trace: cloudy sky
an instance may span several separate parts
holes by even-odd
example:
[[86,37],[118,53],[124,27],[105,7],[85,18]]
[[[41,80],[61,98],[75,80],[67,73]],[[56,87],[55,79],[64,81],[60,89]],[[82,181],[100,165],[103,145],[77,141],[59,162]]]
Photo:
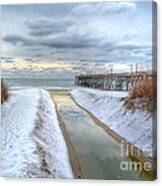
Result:
[[93,3],[65,3],[60,4],[6,5],[1,7],[2,23],[2,45],[1,50],[2,58],[2,76],[7,77],[42,77],[65,78],[72,78],[75,74],[86,73],[108,73],[113,64],[113,68],[125,69],[130,68],[130,64],[141,64],[141,68],[149,66],[152,61],[152,2],[134,2],[115,2]]

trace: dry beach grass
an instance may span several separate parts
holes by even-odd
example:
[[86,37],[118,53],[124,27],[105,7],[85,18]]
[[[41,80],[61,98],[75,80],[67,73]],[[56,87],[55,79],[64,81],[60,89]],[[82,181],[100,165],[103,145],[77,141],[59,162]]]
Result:
[[153,112],[155,107],[155,103],[156,95],[155,88],[154,79],[143,79],[145,80],[140,80],[136,82],[133,88],[130,92],[130,96],[125,99],[124,106],[128,109],[133,109],[133,110],[137,108],[140,109],[146,110],[150,112]]
[[5,81],[1,80],[1,104],[9,98],[8,87],[4,82]]
[[130,98],[132,99],[139,98],[143,98],[147,97],[153,99],[154,95],[154,88],[153,79],[145,79],[143,80],[137,81],[134,87],[131,92]]

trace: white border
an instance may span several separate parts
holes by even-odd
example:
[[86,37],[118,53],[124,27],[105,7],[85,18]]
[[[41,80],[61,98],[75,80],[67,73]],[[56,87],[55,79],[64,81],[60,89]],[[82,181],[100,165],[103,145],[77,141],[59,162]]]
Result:
[[[161,158],[162,152],[162,148],[160,148],[161,144],[160,143],[162,140],[162,101],[161,97],[162,93],[162,60],[161,62],[162,49],[161,44],[160,46],[162,40],[160,34],[162,30],[161,28],[162,26],[160,23],[160,17],[162,17],[162,0],[155,0],[158,4],[158,119],[157,117],[158,125],[158,180],[151,182],[120,181],[100,180],[68,180],[48,179],[38,179],[40,178],[35,179],[31,179],[13,178],[0,178],[0,185],[3,186],[10,186],[22,184],[20,185],[25,186],[33,186],[37,185],[50,186],[58,185],[59,183],[59,186],[73,186],[77,184],[77,186],[81,186],[82,185],[87,186],[94,185],[92,186],[105,185],[114,185],[120,184],[120,186],[133,185],[158,185],[156,184],[162,185],[162,173],[160,170],[162,163]],[[16,4],[37,3],[54,3],[73,2],[91,2],[112,1],[110,0],[22,0],[0,0],[0,4]],[[113,0],[116,1],[122,1],[120,0]],[[132,1],[130,0],[124,0],[127,1]]]

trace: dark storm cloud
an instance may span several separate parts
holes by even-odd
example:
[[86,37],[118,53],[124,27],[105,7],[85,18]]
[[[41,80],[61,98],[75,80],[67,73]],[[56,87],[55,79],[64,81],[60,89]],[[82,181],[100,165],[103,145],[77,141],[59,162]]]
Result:
[[[40,37],[41,35],[41,37],[46,36],[53,34],[53,29],[51,28],[43,28],[45,29],[40,29],[32,30],[28,33],[32,36],[36,36]],[[58,30],[58,32],[59,32],[59,31]]]
[[15,34],[13,35],[7,35],[3,37],[3,40],[12,44],[13,45],[30,46],[33,44],[33,40],[25,37],[24,36],[20,36]]
[[25,21],[25,24],[28,30],[29,30],[29,34],[32,36],[39,36],[37,37],[44,36],[48,36],[57,33],[65,32],[68,27],[73,23],[72,19],[65,19],[67,18],[56,20],[52,19],[44,17],[44,18],[35,19],[31,21],[32,20],[29,20]]
[[152,46],[151,45],[147,45],[132,43],[122,43],[124,44],[113,43],[112,41],[108,41],[104,42],[104,46],[102,43],[102,40],[99,38],[92,37],[91,35],[84,35],[84,36],[78,33],[79,34],[74,33],[70,35],[68,35],[65,33],[63,33],[63,34],[55,38],[49,38],[51,37],[46,38],[42,38],[41,40],[30,37],[26,37],[15,35],[8,35],[3,38],[3,40],[10,43],[14,45],[31,46],[35,46],[33,45],[40,46],[45,46],[50,48],[54,48],[63,49],[69,48],[73,49],[78,48],[89,48],[91,47],[105,49],[105,51],[109,51],[110,52],[116,50],[138,50],[139,52],[139,49],[151,49]]
[[75,34],[68,35],[64,34],[56,38],[50,39],[45,39],[40,42],[40,44],[51,48],[65,48],[65,49],[67,48],[72,49],[79,48],[96,47],[96,45],[98,41],[96,38],[92,38],[91,36],[87,35],[84,36],[84,37],[78,33],[79,34],[73,33]]
[[73,49],[80,48],[97,47],[100,41],[100,40],[87,34],[88,35],[85,35],[74,33],[70,35],[63,33],[63,34],[57,37],[51,37],[39,39],[37,39],[30,37],[26,37],[15,35],[8,35],[4,37],[3,36],[3,40],[12,44],[12,45],[31,46],[45,46],[50,48]]

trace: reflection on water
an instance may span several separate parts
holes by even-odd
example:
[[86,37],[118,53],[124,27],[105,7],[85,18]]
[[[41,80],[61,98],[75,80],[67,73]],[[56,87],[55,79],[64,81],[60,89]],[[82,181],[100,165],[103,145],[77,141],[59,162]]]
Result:
[[124,157],[121,157],[120,146],[117,142],[113,139],[101,128],[95,124],[88,114],[77,106],[70,97],[69,95],[54,94],[54,99],[58,107],[59,113],[63,120],[67,131],[77,152],[81,167],[82,175],[83,178],[96,179],[120,179],[127,180],[125,179],[136,180],[144,180],[140,173],[136,171],[121,171],[120,166],[121,161],[129,161],[128,159],[124,159]]

